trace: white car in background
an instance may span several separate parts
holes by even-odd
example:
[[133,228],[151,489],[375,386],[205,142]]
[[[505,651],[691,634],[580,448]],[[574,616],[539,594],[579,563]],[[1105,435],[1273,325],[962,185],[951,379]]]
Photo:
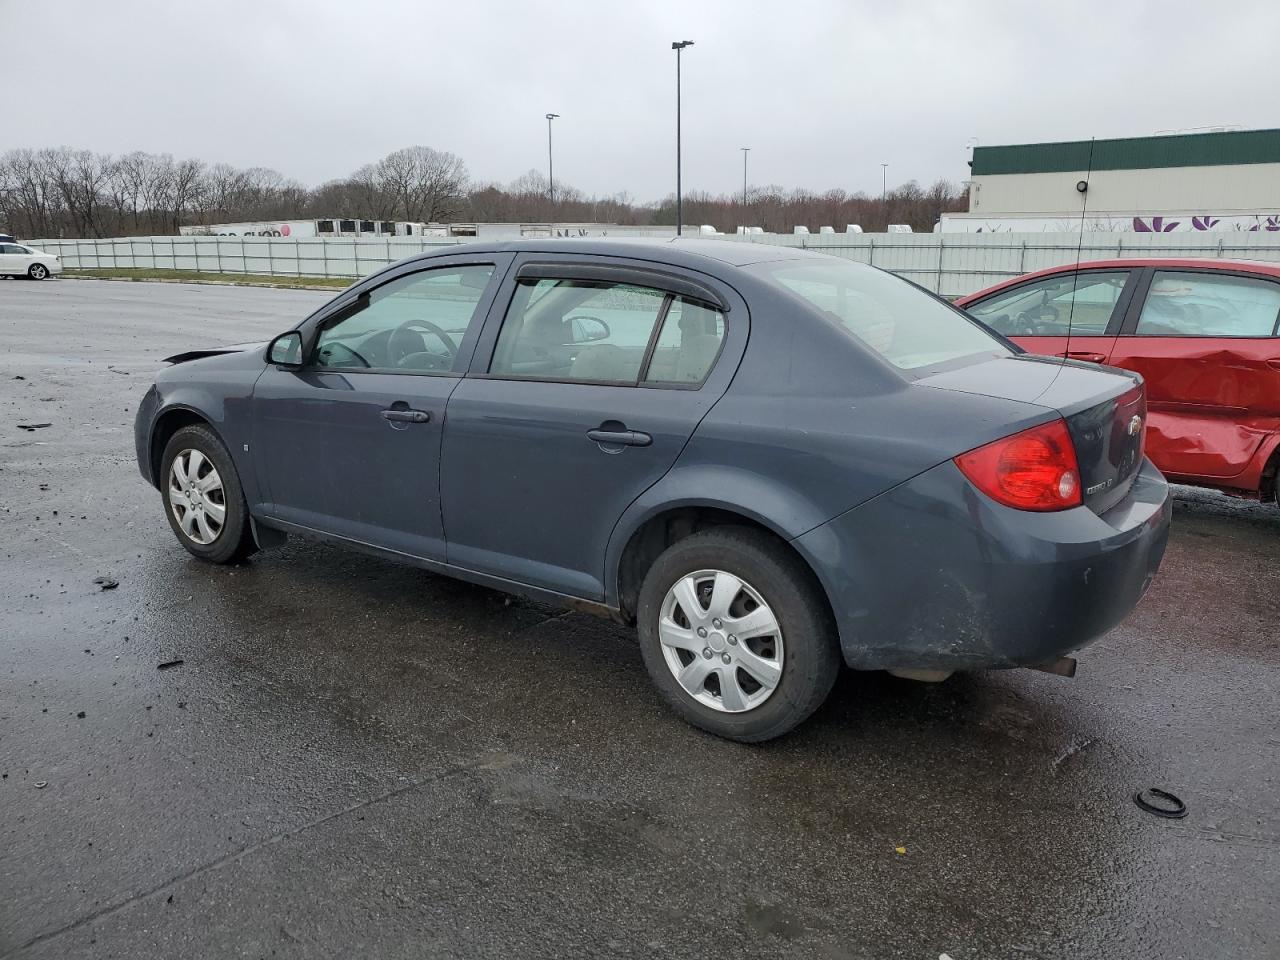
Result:
[[13,242],[0,243],[0,275],[25,276],[34,280],[43,280],[51,275],[62,273],[62,268],[59,257]]

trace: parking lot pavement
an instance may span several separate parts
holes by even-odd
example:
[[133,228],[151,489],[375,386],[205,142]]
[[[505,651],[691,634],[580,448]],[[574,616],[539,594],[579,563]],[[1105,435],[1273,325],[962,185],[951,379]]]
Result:
[[[133,462],[131,415],[161,357],[186,348],[266,338],[326,299],[326,293],[65,280],[0,286],[0,957],[825,957],[1275,957],[1280,951],[1280,726],[1280,509],[1180,489],[1170,547],[1160,577],[1130,620],[1084,652],[1074,681],[1025,671],[961,676],[933,687],[873,674],[845,674],[828,704],[793,736],[759,748],[722,742],[687,727],[659,704],[629,633],[616,625],[296,539],[235,569],[202,565],[179,548]],[[1136,808],[1131,794],[1152,785],[1179,794],[1191,811],[1185,820],[1160,820]]]

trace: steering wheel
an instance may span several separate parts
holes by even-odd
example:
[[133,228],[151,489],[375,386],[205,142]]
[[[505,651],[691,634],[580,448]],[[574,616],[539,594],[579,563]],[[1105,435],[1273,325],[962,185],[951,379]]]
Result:
[[447,351],[448,366],[452,366],[452,361],[458,351],[457,345],[448,332],[433,322],[423,319],[412,319],[402,324],[393,331],[388,340],[388,354],[395,366],[403,366],[405,360],[427,352],[420,349],[416,343],[407,349],[401,342],[407,334],[416,328],[434,336],[440,341]]
[[1025,330],[1024,335],[1046,335],[1051,331],[1047,330],[1049,324],[1056,324],[1060,316],[1059,311],[1052,304],[1044,303],[1017,314],[1016,323]]

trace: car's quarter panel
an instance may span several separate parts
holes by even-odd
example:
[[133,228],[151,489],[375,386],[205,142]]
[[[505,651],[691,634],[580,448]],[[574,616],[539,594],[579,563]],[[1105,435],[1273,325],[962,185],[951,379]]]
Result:
[[[731,387],[700,424],[672,471],[631,505],[609,541],[609,602],[617,603],[619,563],[630,537],[648,520],[670,509],[688,506],[712,507],[740,513],[790,540],[957,454],[1059,416],[1050,405],[1034,402],[1052,378],[1052,364],[1025,365],[1017,355],[980,365],[984,372],[966,379],[961,369],[951,369],[948,390],[932,386],[930,378],[911,381],[856,343],[846,332],[767,285],[744,279],[739,286],[752,304],[751,340]],[[983,395],[976,384],[1007,378],[1018,381],[1012,397]],[[1115,391],[1117,380],[1113,376],[1101,378]]]
[[1123,619],[1146,590],[1163,556],[1172,509],[1163,476],[1147,461],[1122,502],[1101,516],[1084,506],[1056,513],[1027,512],[1001,506],[975,489],[952,462],[947,462],[805,534],[794,544],[821,574],[836,616],[846,663],[861,669],[926,669],[947,670],[1036,665],[1086,645]]

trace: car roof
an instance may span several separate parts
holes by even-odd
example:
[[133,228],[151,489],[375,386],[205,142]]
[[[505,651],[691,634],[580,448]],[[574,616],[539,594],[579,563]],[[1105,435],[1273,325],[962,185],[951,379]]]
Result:
[[1263,276],[1280,278],[1280,263],[1239,259],[1160,257],[1142,257],[1086,261],[1078,264],[1071,263],[1024,274],[961,297],[956,300],[957,305],[962,305],[990,295],[1001,290],[1035,279],[1071,273],[1076,270],[1125,269],[1148,267],[1223,271],[1238,273],[1252,273]]
[[672,265],[704,270],[717,264],[740,267],[755,263],[785,260],[819,258],[823,255],[800,249],[783,247],[755,242],[699,238],[628,238],[624,239],[602,238],[543,238],[493,242],[471,242],[439,248],[422,254],[414,260],[461,253],[549,253],[623,257],[651,260]]

